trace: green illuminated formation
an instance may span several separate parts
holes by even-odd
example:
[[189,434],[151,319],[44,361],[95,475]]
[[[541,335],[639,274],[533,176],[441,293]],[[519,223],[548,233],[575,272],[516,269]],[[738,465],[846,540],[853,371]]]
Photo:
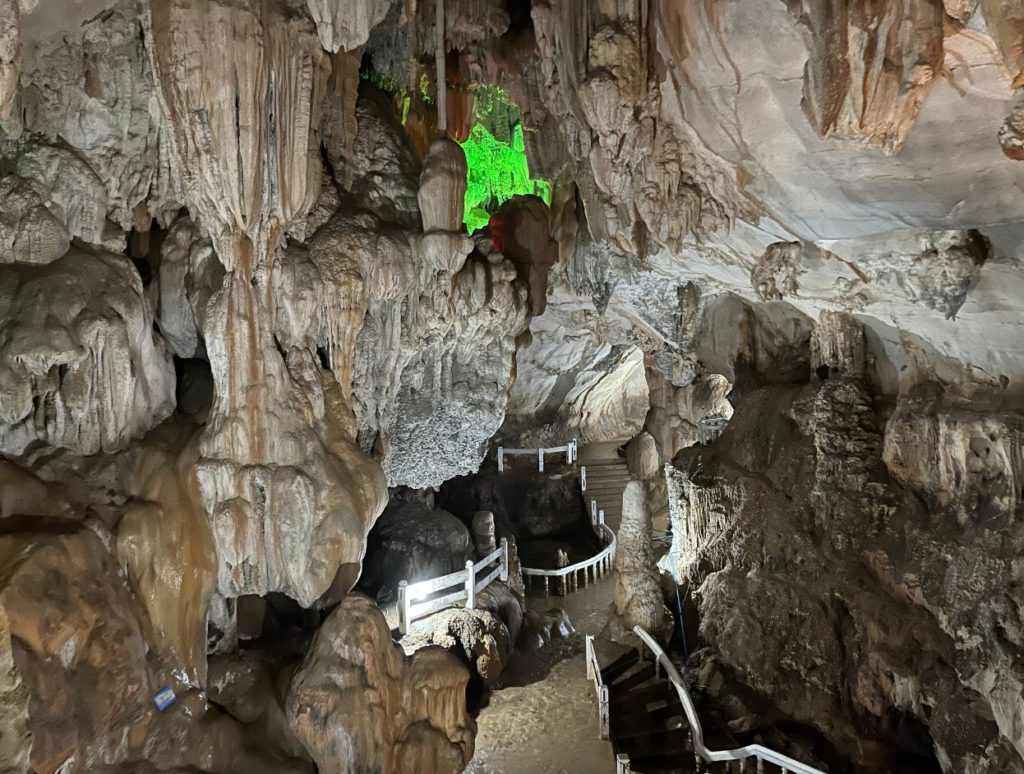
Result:
[[[462,144],[468,167],[465,199],[464,220],[470,233],[487,225],[491,215],[506,201],[516,195],[530,194],[538,196],[550,206],[551,186],[546,180],[531,178],[525,151],[524,135],[518,106],[508,98],[508,94],[495,84],[473,89],[475,99],[474,124],[466,140]],[[432,103],[430,79],[423,73],[417,89],[402,88],[393,76],[384,76],[369,67],[361,70],[361,77],[395,98],[402,124],[406,124],[414,100],[427,105]]]
[[550,185],[547,181],[531,179],[525,148],[523,130],[516,107],[499,87],[488,87],[478,93],[474,125],[466,141],[462,145],[468,166],[464,220],[470,232],[487,225],[490,217],[502,203],[517,194],[534,194],[550,205]]

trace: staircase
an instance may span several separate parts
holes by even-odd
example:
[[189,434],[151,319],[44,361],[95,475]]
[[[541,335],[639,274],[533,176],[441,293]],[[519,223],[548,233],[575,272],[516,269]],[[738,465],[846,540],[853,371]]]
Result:
[[655,661],[641,660],[638,650],[633,648],[601,670],[602,680],[609,690],[609,729],[614,750],[617,755],[625,754],[629,756],[630,772],[695,772],[695,758],[684,709],[671,683],[662,675],[656,674]]
[[604,510],[606,521],[611,528],[617,530],[621,520],[623,491],[630,478],[624,457],[618,455],[618,444],[614,442],[602,442],[588,445],[579,449],[578,464],[586,467],[587,487],[584,497],[588,506],[591,499],[597,500],[599,510]]

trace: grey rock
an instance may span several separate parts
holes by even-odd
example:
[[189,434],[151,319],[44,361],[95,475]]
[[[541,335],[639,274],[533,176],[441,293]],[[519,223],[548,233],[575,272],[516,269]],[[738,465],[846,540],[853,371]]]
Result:
[[0,382],[0,450],[8,454],[21,454],[34,440],[86,454],[120,449],[168,416],[174,410],[174,373],[169,353],[162,339],[153,331],[153,315],[144,298],[141,279],[132,264],[122,256],[74,251],[45,266],[15,264],[0,271]]

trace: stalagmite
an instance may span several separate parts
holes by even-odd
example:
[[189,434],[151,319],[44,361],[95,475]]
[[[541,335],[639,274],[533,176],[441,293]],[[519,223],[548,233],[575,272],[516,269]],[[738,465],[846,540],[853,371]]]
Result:
[[651,526],[644,488],[640,482],[632,481],[626,485],[623,497],[623,507],[621,523],[618,533],[618,545],[614,563],[614,602],[615,610],[627,630],[639,625],[649,632],[655,633],[660,631],[665,621],[665,611],[658,582],[658,572],[654,559],[650,538]]

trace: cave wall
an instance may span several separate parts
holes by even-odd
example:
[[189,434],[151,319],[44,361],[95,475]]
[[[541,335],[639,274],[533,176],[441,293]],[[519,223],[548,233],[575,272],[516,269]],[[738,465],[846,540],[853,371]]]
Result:
[[[898,752],[934,756],[944,771],[1018,770],[1022,767],[1018,659],[1021,644],[1020,519],[1014,489],[1016,417],[989,413],[979,406],[946,407],[935,385],[885,411],[864,376],[864,328],[847,314],[818,321],[811,364],[827,375],[805,384],[763,386],[740,399],[726,432],[712,447],[683,450],[666,470],[674,539],[670,558],[679,577],[689,578],[697,604],[702,637],[736,672],[736,679],[772,700],[784,718],[818,728],[845,756],[870,769],[892,770]],[[926,742],[899,739],[895,712],[915,718],[927,731]]]

